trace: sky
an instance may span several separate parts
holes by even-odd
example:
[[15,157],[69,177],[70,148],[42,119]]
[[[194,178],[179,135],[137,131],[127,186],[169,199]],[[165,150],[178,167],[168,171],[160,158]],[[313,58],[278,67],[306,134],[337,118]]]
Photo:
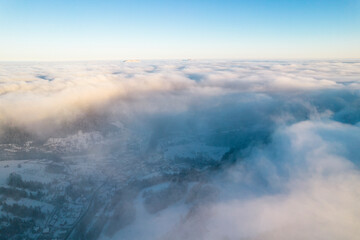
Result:
[[67,0],[57,1],[35,0],[0,0],[0,61],[52,61],[152,59],[317,59],[360,58],[360,0],[272,0],[233,1],[229,0],[165,1],[156,0],[150,1],[132,0],[107,1],[95,0]]

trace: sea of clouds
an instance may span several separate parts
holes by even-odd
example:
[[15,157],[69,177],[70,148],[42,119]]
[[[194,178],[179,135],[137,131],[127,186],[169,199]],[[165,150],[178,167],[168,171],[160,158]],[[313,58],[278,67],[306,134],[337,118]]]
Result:
[[9,129],[25,132],[28,138],[43,139],[74,134],[78,131],[99,131],[110,122],[119,121],[150,138],[148,149],[154,148],[158,139],[171,137],[174,132],[194,136],[201,136],[207,144],[235,149],[235,163],[216,172],[208,184],[217,189],[217,195],[208,201],[204,201],[187,213],[175,208],[160,213],[146,221],[138,221],[142,226],[136,234],[137,239],[322,239],[356,239],[360,234],[360,61],[178,61],[106,62],[27,63],[0,63],[0,141],[5,144],[16,140],[19,135],[8,135]]

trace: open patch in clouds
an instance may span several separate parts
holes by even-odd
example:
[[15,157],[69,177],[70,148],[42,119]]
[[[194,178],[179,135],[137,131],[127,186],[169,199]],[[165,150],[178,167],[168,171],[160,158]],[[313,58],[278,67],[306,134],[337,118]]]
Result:
[[[22,176],[22,181],[16,174],[1,183],[6,187],[19,189],[28,187],[29,181],[52,182],[47,185],[35,184],[44,195],[16,195],[52,205],[59,213],[55,219],[50,213],[43,213],[50,221],[37,220],[41,228],[49,227],[49,233],[32,231],[27,237],[66,236],[70,239],[290,239],[354,239],[359,235],[360,215],[360,127],[360,61],[144,61],[139,62],[9,63],[0,63],[0,146],[1,174],[14,172]],[[8,212],[13,209],[5,205]]]
[[139,208],[137,218],[132,225],[117,233],[113,239],[131,238],[138,237],[144,239],[293,239],[352,239],[359,234],[360,214],[360,190],[359,153],[360,131],[359,127],[327,120],[316,119],[304,121],[287,126],[280,127],[275,131],[269,144],[256,146],[236,163],[230,167],[212,172],[206,183],[189,184],[190,188],[182,199],[163,210],[152,215],[141,209],[141,197],[135,201]]

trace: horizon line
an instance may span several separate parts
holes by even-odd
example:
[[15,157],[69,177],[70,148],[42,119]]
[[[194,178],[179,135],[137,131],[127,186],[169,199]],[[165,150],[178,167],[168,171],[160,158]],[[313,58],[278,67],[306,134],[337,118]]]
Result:
[[[349,60],[360,61],[360,57],[356,58],[298,58],[293,58],[142,58],[130,58],[108,59],[80,59],[72,60],[68,59],[52,60],[0,60],[0,63],[5,63],[28,62],[110,62],[119,61],[123,62],[135,60],[138,61],[197,61],[201,60],[220,61],[224,60],[231,61],[315,61],[319,60],[336,61]],[[126,62],[128,63],[137,63],[139,62]]]

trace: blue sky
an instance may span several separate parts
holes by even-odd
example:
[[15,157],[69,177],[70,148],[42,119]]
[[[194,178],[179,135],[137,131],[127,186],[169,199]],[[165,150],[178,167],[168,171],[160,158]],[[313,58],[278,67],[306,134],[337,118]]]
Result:
[[96,0],[60,0],[56,1],[42,0],[0,0],[0,60],[5,61],[40,60],[49,61],[68,60],[110,60],[135,59],[229,58],[234,59],[282,59],[305,58],[360,58],[360,0],[254,0],[240,1],[220,0],[214,1],[188,0],[176,1]]

